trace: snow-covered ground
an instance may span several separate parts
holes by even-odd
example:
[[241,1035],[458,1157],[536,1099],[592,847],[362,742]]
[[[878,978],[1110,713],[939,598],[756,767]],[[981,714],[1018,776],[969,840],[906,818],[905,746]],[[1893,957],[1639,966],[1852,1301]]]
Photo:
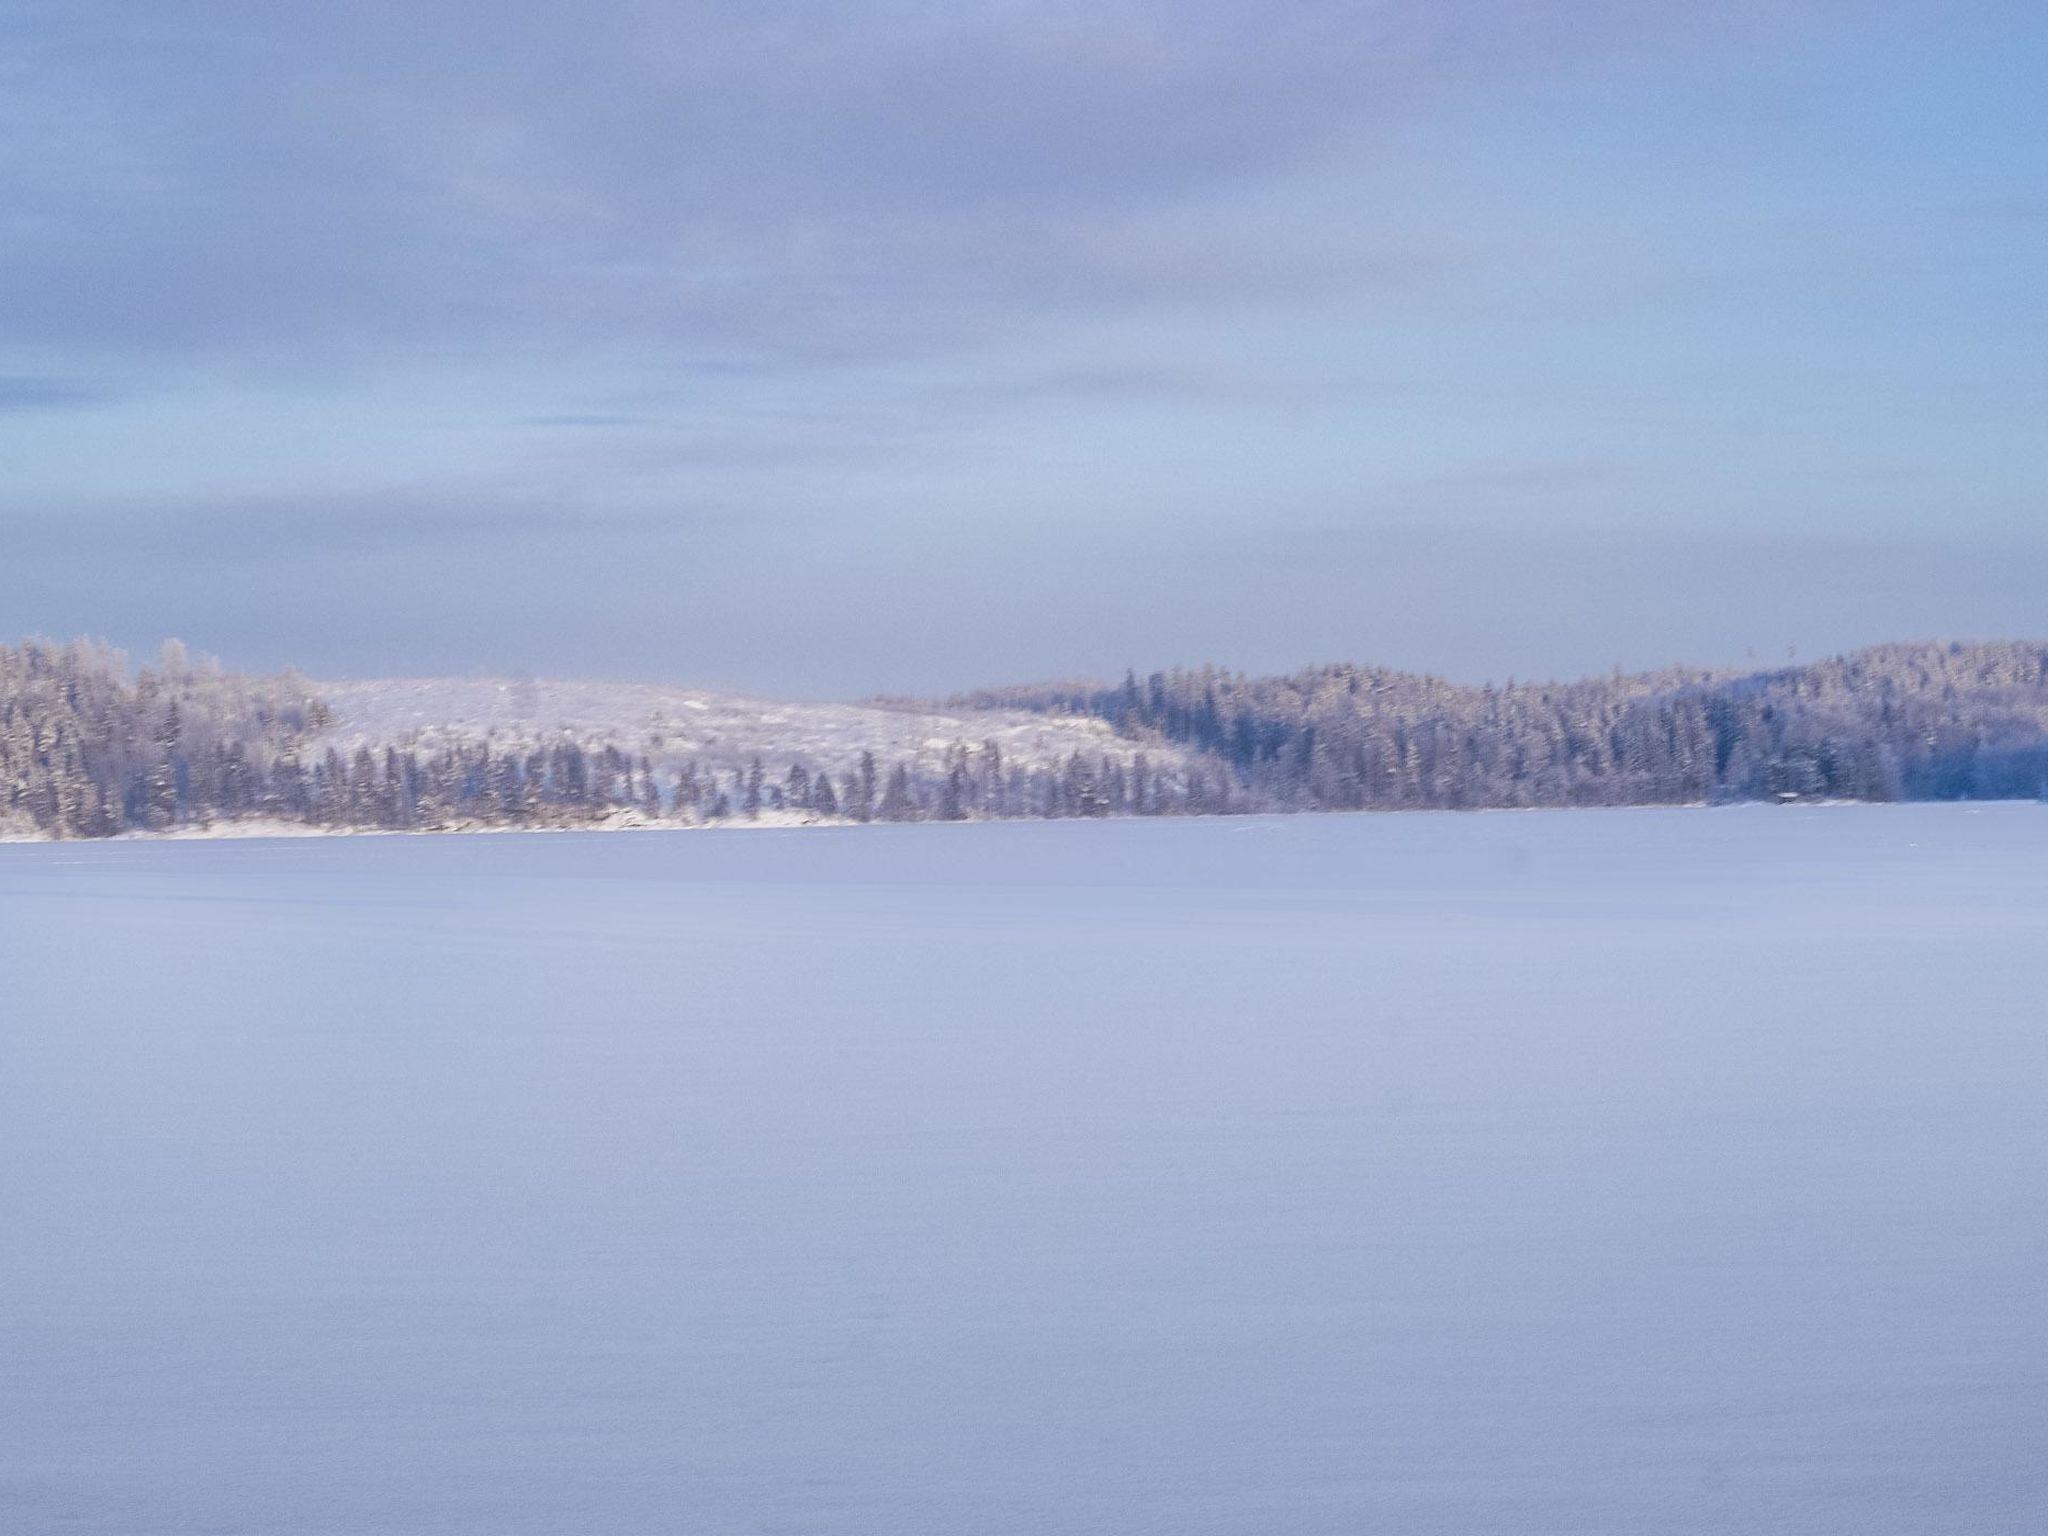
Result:
[[[336,713],[331,742],[349,751],[360,743],[435,746],[475,739],[522,745],[566,736],[590,746],[612,745],[664,767],[692,759],[725,772],[742,768],[757,754],[778,771],[792,761],[842,774],[868,749],[885,763],[903,760],[935,773],[954,744],[975,748],[994,740],[1007,764],[1027,768],[1061,766],[1075,752],[1127,761],[1139,749],[1098,720],[1050,717],[1015,711],[952,711],[853,704],[772,701],[646,684],[507,679],[430,678],[319,682],[316,689]],[[1155,744],[1144,748],[1157,764],[1180,762],[1178,749]]]
[[462,1536],[751,1531],[917,1536],[1156,1532],[1571,1536],[1675,1532],[2014,1533],[2039,1529],[2048,1498],[2042,1232],[2048,1232],[2048,807],[2011,804],[877,826],[843,831],[59,844],[0,847],[0,1532]]

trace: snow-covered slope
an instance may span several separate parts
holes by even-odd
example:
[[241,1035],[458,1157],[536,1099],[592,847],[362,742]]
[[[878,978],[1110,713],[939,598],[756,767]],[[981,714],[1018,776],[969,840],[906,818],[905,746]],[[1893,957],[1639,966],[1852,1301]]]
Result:
[[358,744],[434,747],[483,740],[511,748],[568,737],[588,746],[614,745],[634,756],[645,754],[658,766],[690,760],[724,770],[741,768],[757,754],[774,770],[799,760],[809,768],[843,772],[867,749],[885,763],[907,760],[917,770],[937,770],[950,746],[995,742],[1008,766],[1030,768],[1062,765],[1075,751],[1125,762],[1141,749],[1162,767],[1182,760],[1177,748],[1120,739],[1102,720],[1005,711],[772,701],[648,684],[502,679],[426,678],[320,682],[315,688],[335,714],[334,725],[320,740],[351,751]]

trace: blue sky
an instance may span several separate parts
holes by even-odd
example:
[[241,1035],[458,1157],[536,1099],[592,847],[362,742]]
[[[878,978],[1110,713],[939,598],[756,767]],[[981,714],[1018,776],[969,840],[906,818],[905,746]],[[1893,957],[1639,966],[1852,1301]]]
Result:
[[2026,4],[1303,3],[761,5],[509,0],[486,13],[454,3],[0,0],[0,612],[10,633],[95,633],[141,648],[170,633],[240,663],[345,672],[530,668],[825,695],[918,690],[1206,659],[1263,670],[1343,657],[1491,678],[1813,654],[1882,638],[2048,633],[2048,306],[2047,13]]

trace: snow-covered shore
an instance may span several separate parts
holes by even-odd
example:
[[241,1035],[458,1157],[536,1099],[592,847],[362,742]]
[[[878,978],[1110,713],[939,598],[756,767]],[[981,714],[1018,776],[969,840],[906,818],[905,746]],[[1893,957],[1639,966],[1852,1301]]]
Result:
[[33,829],[0,828],[0,844],[36,844],[62,842],[194,841],[303,838],[400,837],[521,833],[722,830],[785,830],[793,828],[859,825],[849,818],[764,808],[756,818],[736,816],[707,821],[678,818],[654,818],[624,810],[597,820],[520,825],[462,821],[409,828],[383,828],[330,826],[272,818],[225,820],[158,831],[128,830],[104,839],[59,838]]

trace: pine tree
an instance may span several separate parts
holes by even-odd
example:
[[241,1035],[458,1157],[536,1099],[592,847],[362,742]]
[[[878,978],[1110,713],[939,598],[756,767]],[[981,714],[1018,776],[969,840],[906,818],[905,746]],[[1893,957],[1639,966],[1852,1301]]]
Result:
[[877,811],[878,818],[885,821],[905,821],[917,819],[918,809],[912,790],[908,767],[900,761],[892,768]]
[[874,801],[877,777],[877,764],[872,752],[864,750],[861,754],[856,772],[849,778],[845,800],[848,815],[857,822],[868,822],[874,814]]

